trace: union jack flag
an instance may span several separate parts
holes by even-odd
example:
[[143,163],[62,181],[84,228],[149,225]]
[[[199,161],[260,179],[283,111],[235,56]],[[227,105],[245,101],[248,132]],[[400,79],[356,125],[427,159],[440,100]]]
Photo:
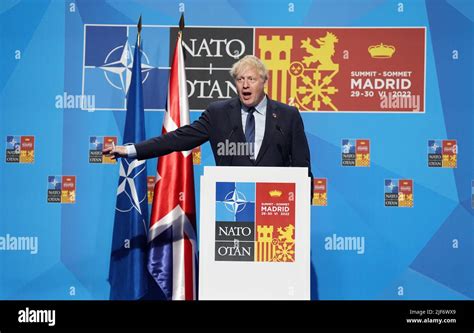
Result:
[[[195,194],[194,188],[193,164],[191,150],[190,151],[176,152],[160,157],[157,166],[157,172],[148,238],[149,246],[148,270],[168,300],[193,300],[197,298],[196,286],[197,259]],[[163,134],[170,132],[182,126],[190,124],[190,118],[182,42],[182,29],[184,25],[182,16],[180,23],[181,28],[177,40],[171,67],[168,87],[167,110],[164,116],[162,131]]]

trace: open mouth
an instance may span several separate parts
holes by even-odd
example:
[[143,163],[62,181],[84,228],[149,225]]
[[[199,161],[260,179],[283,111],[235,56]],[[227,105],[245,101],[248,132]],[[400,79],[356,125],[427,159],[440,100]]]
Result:
[[250,92],[243,92],[242,94],[244,98],[248,98],[253,94]]

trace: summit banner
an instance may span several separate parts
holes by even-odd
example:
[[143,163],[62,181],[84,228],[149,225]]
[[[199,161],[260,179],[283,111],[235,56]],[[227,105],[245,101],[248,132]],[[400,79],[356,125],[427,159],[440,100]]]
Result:
[[275,29],[256,29],[256,55],[264,61],[269,69],[268,93],[272,98],[297,107],[301,111],[358,112],[424,112],[425,84],[425,28],[311,28]]
[[[237,90],[229,71],[234,63],[246,55],[254,54],[263,60],[269,71],[269,79],[266,85],[266,92],[270,98],[295,106],[301,111],[339,113],[347,112],[386,113],[425,113],[425,99],[426,27],[311,28],[202,27],[188,27],[183,39],[183,48],[186,59],[186,72],[190,111],[202,111],[213,101],[224,100],[237,96]],[[85,42],[83,76],[83,94],[95,96],[95,110],[124,110],[128,88],[130,66],[133,62],[131,42],[127,40],[129,35],[134,35],[134,27],[127,25],[84,25]],[[151,25],[142,28],[147,40],[142,51],[143,57],[142,69],[145,112],[165,110],[166,94],[166,81],[169,74],[171,46],[176,39],[177,28]]]

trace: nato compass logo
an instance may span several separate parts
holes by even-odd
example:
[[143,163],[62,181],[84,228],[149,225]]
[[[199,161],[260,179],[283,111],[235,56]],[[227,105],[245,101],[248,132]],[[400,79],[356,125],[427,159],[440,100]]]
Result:
[[143,202],[147,203],[147,194],[144,190],[141,198],[139,195],[138,185],[138,180],[144,172],[146,172],[146,160],[131,160],[122,158],[120,163],[119,180],[119,185],[117,191],[117,203],[116,210],[123,213],[130,212],[133,208],[141,215],[143,215],[141,207]]
[[61,176],[48,176],[48,187],[47,202],[52,203],[60,203],[61,201]]
[[428,167],[442,167],[442,145],[441,140],[429,140],[428,143]]
[[20,137],[18,136],[7,136],[6,139],[6,154],[5,161],[8,163],[19,163],[20,161],[21,146],[20,145]]
[[342,166],[355,166],[355,162],[356,158],[355,151],[356,146],[355,144],[355,140],[351,139],[342,139],[341,145],[342,161]]
[[[135,45],[136,28],[129,26],[84,25],[85,44],[83,70],[83,95],[91,95],[96,96],[95,105],[95,110],[126,110],[126,99],[131,80],[131,76],[133,65],[133,57]],[[160,55],[167,54],[168,36],[163,33],[159,33],[157,28],[144,28],[142,32],[142,65],[141,69],[143,86],[144,106],[145,110],[153,110],[164,109],[169,68],[160,66],[168,66],[168,59]],[[166,62],[160,61],[161,56]]]
[[255,235],[254,236],[255,224],[255,183],[216,182],[216,199],[215,258],[216,261],[254,261]]
[[236,189],[234,189],[234,190],[228,193],[225,198],[223,202],[227,210],[229,211],[235,216],[246,208],[247,201],[244,194]]

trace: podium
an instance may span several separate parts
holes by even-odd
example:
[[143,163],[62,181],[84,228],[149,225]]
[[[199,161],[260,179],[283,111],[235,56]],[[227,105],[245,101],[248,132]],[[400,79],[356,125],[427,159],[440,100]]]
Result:
[[310,181],[307,168],[287,167],[205,167],[201,178],[199,242],[199,300],[310,300]]

